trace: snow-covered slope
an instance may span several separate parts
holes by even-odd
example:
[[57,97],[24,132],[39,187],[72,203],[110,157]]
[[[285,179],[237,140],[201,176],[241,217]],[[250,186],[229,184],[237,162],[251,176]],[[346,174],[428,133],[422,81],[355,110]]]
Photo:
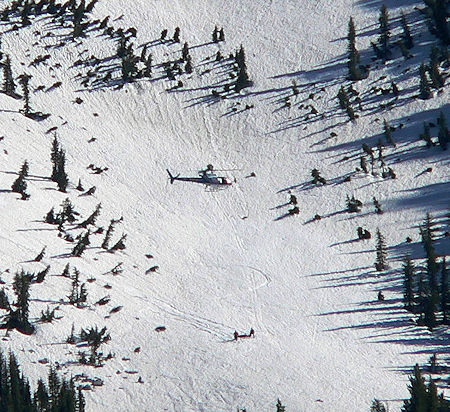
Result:
[[[412,364],[426,362],[432,352],[445,353],[448,330],[428,331],[415,325],[401,305],[401,258],[409,252],[417,259],[423,257],[418,228],[427,211],[443,219],[449,204],[449,155],[438,147],[428,149],[418,139],[424,121],[435,121],[441,109],[449,115],[448,90],[425,102],[411,98],[417,94],[417,66],[428,57],[431,38],[413,2],[390,2],[394,36],[399,34],[399,11],[405,11],[416,37],[415,57],[405,62],[400,56],[383,66],[371,61],[370,41],[376,40],[380,2],[283,0],[184,2],[101,0],[90,17],[101,20],[109,14],[114,28],[136,27],[135,50],[140,53],[144,44],[154,59],[152,80],[140,80],[117,88],[120,71],[116,42],[93,28],[83,40],[70,41],[70,21],[62,27],[47,16],[38,17],[31,26],[14,32],[5,24],[1,50],[11,56],[14,74],[28,72],[33,89],[45,86],[31,94],[32,108],[52,115],[40,123],[20,115],[21,102],[0,94],[1,139],[0,144],[1,278],[12,298],[12,278],[18,270],[36,271],[52,265],[45,282],[31,286],[33,320],[47,307],[58,307],[59,321],[39,325],[31,338],[12,331],[3,338],[2,347],[14,349],[26,373],[42,377],[48,366],[38,360],[56,361],[67,376],[81,373],[104,380],[104,385],[86,393],[88,411],[230,411],[242,406],[249,411],[273,411],[279,397],[290,411],[366,411],[374,397],[387,401],[391,411],[398,410],[407,394],[407,374]],[[43,222],[44,215],[68,197],[84,218],[101,202],[102,210],[96,225],[107,227],[111,219],[123,217],[114,234],[114,240],[127,233],[126,250],[112,254],[100,248],[104,235],[92,234],[90,247],[81,258],[69,257],[74,245],[59,238],[57,228]],[[347,23],[351,15],[355,18],[363,60],[372,66],[369,78],[353,86],[361,92],[363,108],[356,122],[348,122],[335,97],[340,86],[346,83]],[[101,350],[116,355],[99,369],[76,364],[78,347],[64,343],[74,323],[75,329],[107,326],[112,338]],[[395,127],[396,148],[385,147],[386,164],[396,171],[395,181],[358,172],[362,142],[375,147],[383,132],[383,118]],[[218,49],[226,57],[244,45],[252,87],[222,100],[211,95],[230,80],[231,60],[214,61]],[[192,177],[209,163],[237,181],[229,189],[209,192],[203,185],[169,181],[166,169]],[[45,178],[51,174],[50,151],[55,129],[67,157],[67,171],[72,184],[66,194]],[[390,271],[375,272],[374,240],[355,242],[357,226],[384,233],[389,247]],[[67,263],[79,269],[88,289],[88,306],[82,310],[66,303],[71,281],[60,276]],[[195,72],[179,76],[184,86],[175,89],[176,81],[167,80],[162,63],[180,58],[183,42],[188,42]],[[25,158],[30,162],[29,201],[8,190]],[[394,98],[371,95],[372,85],[387,87],[395,79],[402,92],[391,108],[379,109]],[[345,196],[354,195],[365,203],[361,214],[346,214]],[[168,29],[170,38],[176,26],[181,27],[181,43],[159,41],[161,30]],[[330,184],[319,188],[310,184],[312,168],[317,168]],[[290,192],[298,197],[300,215],[287,216]],[[214,26],[223,27],[227,41],[216,44],[210,40]],[[86,189],[95,186],[94,196],[81,196],[75,188],[79,178]],[[233,332],[247,333],[253,327],[256,338],[233,341]],[[448,238],[437,241],[438,255],[446,255],[450,247]],[[382,203],[384,215],[373,214],[373,195]],[[51,57],[44,63],[28,66],[37,56],[49,53]],[[73,65],[92,56],[100,60],[98,65]],[[41,263],[32,261],[45,245],[48,252]],[[94,305],[104,295],[112,299],[107,306]],[[109,271],[122,262],[123,272],[113,276]],[[110,70],[113,81],[95,81]],[[109,169],[94,175],[88,165]],[[383,290],[387,300],[377,302],[377,291]],[[166,332],[155,333],[156,326],[166,326]],[[300,94],[292,96],[293,80]],[[82,231],[66,227],[73,236]],[[319,111],[310,115],[310,103]],[[60,80],[62,86],[46,90]],[[93,77],[83,84],[90,69]]]

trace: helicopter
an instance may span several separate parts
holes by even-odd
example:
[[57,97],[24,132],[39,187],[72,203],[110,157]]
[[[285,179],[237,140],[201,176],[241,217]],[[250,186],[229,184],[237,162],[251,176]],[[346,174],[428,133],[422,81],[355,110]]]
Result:
[[169,169],[166,169],[169,175],[171,184],[173,184],[175,180],[191,182],[204,184],[211,187],[218,187],[223,186],[224,187],[232,185],[232,180],[226,177],[217,176],[211,164],[208,164],[206,169],[198,171],[199,177],[180,177],[180,174],[173,176]]

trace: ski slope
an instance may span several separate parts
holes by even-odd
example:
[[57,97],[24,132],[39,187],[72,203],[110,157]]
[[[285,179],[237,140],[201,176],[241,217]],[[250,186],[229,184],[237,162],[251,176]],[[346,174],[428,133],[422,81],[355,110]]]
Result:
[[[400,10],[405,12],[416,36],[415,57],[405,63],[399,54],[384,66],[371,60],[370,41],[376,41],[380,2],[283,0],[163,2],[100,0],[90,18],[102,20],[107,14],[115,28],[136,27],[135,50],[140,53],[144,44],[153,55],[154,71],[151,80],[140,80],[117,88],[120,69],[115,55],[117,43],[93,29],[86,38],[71,42],[69,21],[62,28],[43,15],[26,28],[2,34],[2,51],[11,55],[14,74],[29,72],[31,88],[45,87],[31,94],[32,108],[52,115],[39,123],[19,114],[23,102],[0,94],[1,136],[0,210],[1,278],[12,300],[13,274],[20,270],[37,271],[52,265],[45,282],[31,286],[31,319],[37,319],[46,307],[56,308],[59,319],[50,324],[38,324],[36,334],[30,337],[14,331],[2,334],[2,349],[14,349],[25,373],[36,379],[46,373],[50,361],[69,377],[81,374],[102,379],[104,385],[85,392],[88,411],[236,411],[273,411],[278,397],[289,411],[366,411],[375,397],[387,403],[390,411],[399,411],[407,392],[408,374],[415,363],[425,364],[433,352],[447,356],[448,330],[438,327],[433,333],[416,325],[402,306],[401,259],[410,252],[418,263],[424,256],[418,228],[428,211],[448,229],[449,155],[437,146],[427,150],[418,139],[424,121],[436,121],[441,109],[449,116],[448,88],[427,102],[412,98],[418,93],[417,66],[429,56],[430,36],[417,9],[421,2],[387,2],[393,21],[393,36],[398,35]],[[103,207],[96,225],[107,227],[111,219],[124,218],[114,231],[114,240],[127,233],[126,250],[111,254],[101,249],[103,234],[91,234],[91,245],[81,258],[69,257],[74,245],[59,238],[56,227],[42,221],[53,206],[56,210],[67,196],[85,219],[100,202]],[[356,122],[350,122],[335,98],[346,77],[347,26],[350,15],[355,19],[362,60],[372,66],[369,78],[353,85],[362,94],[364,109]],[[77,354],[82,348],[64,343],[74,323],[75,329],[107,326],[112,340],[100,348],[115,355],[100,368],[78,365]],[[374,146],[383,133],[383,118],[395,127],[396,148],[385,147],[385,162],[396,171],[395,181],[357,172],[362,142]],[[215,62],[218,49],[226,57],[244,45],[248,71],[254,86],[220,100],[210,94],[230,80],[230,61]],[[209,163],[236,181],[229,189],[217,191],[205,190],[204,185],[169,181],[166,168],[183,176],[194,176]],[[54,127],[66,154],[69,191],[62,194],[47,178],[51,172],[50,153]],[[71,281],[60,276],[67,263],[79,269],[88,289],[88,306],[82,310],[66,303]],[[189,44],[195,72],[181,75],[182,88],[166,78],[162,63],[179,57],[184,41]],[[388,86],[394,78],[402,92],[392,108],[379,110],[380,98],[370,94],[371,86]],[[375,232],[378,227],[387,239],[390,270],[375,272]],[[9,190],[25,158],[31,163],[27,202]],[[360,214],[347,214],[345,199],[353,194],[365,204]],[[96,77],[111,71],[116,83],[82,82],[90,69]],[[167,29],[171,37],[176,26],[181,28],[181,43],[159,42],[161,30]],[[329,183],[323,187],[311,185],[311,169],[317,168]],[[450,241],[441,235],[436,245],[439,256],[449,255]],[[226,41],[216,44],[210,38],[215,25],[224,28]],[[300,215],[288,216],[290,194],[297,195]],[[93,196],[81,196],[75,188],[79,178],[86,189],[96,186]],[[358,225],[371,231],[372,240],[356,241]],[[92,55],[102,62],[97,66],[73,66]],[[255,338],[233,341],[233,332],[246,333],[255,329]],[[29,65],[39,54],[51,54],[46,64]],[[373,214],[373,195],[381,202],[385,214]],[[45,245],[48,251],[42,262],[32,261]],[[109,169],[98,175],[88,168],[89,164]],[[105,307],[94,304],[105,295],[112,299]],[[124,271],[115,276],[109,271],[121,262]],[[292,81],[298,84],[299,94],[292,97]],[[386,296],[384,303],[376,300],[380,289]],[[67,227],[74,236],[83,231]],[[155,332],[157,326],[166,326],[165,332]],[[309,114],[311,103],[319,114]],[[48,90],[58,80],[62,86]],[[145,273],[156,264],[158,271]]]

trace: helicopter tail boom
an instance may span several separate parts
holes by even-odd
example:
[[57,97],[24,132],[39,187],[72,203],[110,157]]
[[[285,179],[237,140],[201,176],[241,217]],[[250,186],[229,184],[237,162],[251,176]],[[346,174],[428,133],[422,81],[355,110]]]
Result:
[[173,183],[175,179],[175,178],[168,169],[166,169],[169,175],[170,179],[170,183],[173,184]]

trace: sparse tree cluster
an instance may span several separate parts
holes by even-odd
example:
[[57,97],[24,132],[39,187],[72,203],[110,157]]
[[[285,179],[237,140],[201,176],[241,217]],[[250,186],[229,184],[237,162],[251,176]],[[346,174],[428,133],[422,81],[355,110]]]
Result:
[[445,257],[439,263],[435,250],[433,228],[434,224],[430,215],[428,214],[420,229],[422,242],[426,255],[425,263],[423,268],[416,266],[410,256],[405,256],[403,264],[403,274],[404,278],[403,285],[404,306],[408,310],[419,315],[418,324],[426,326],[431,329],[440,323],[445,324],[449,324],[449,316],[450,300],[448,278],[448,270]]

